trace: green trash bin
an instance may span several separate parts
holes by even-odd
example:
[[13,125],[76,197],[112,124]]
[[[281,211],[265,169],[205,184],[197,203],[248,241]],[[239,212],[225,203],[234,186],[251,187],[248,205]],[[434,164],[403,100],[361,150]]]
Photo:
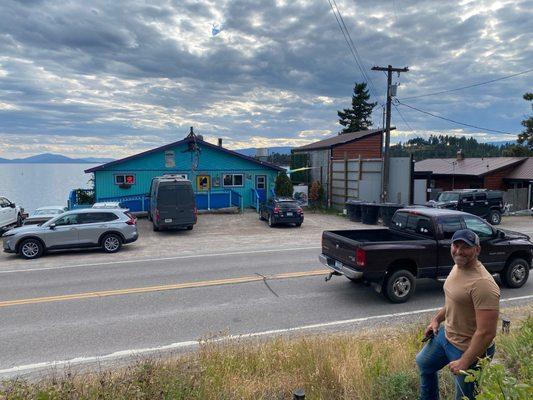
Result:
[[375,203],[361,203],[361,222],[365,224],[373,225],[377,224],[379,215],[380,205]]
[[385,226],[389,226],[392,220],[394,213],[398,210],[405,207],[404,206],[403,204],[395,203],[383,203],[381,204],[380,205],[380,209],[381,213],[382,223]]

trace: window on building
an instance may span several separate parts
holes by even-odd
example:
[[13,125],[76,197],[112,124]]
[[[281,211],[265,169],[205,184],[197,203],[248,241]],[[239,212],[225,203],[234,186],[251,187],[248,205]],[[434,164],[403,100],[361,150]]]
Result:
[[176,166],[175,159],[175,152],[171,150],[167,151],[165,151],[165,167],[168,168],[173,168]]
[[135,184],[135,175],[131,174],[117,174],[113,177],[115,177],[115,184],[118,185],[131,185]]
[[223,185],[226,187],[242,187],[243,185],[244,178],[243,174],[224,174],[223,177]]

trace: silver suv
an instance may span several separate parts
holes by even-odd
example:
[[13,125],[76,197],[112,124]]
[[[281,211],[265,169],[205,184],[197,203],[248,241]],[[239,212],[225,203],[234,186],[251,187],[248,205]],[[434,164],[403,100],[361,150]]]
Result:
[[97,247],[101,247],[105,252],[112,253],[119,251],[122,244],[134,242],[138,237],[136,218],[125,209],[80,209],[66,212],[40,225],[32,225],[11,229],[2,236],[4,251],[8,253],[16,253],[27,259],[39,258],[45,251],[59,249]]

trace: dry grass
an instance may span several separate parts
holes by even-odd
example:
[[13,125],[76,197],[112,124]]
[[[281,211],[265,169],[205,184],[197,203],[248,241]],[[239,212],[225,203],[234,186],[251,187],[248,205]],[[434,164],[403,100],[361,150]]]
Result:
[[[144,360],[127,368],[97,374],[51,378],[35,383],[20,381],[6,381],[0,389],[0,398],[11,399],[239,399],[291,399],[293,390],[303,387],[307,399],[378,399],[387,400],[416,399],[418,389],[418,378],[414,357],[421,347],[422,326],[401,329],[397,328],[379,329],[354,334],[318,335],[288,339],[278,338],[257,342],[205,343],[195,354],[176,357],[164,361]],[[444,372],[441,379],[442,399],[453,398],[453,382],[450,373]],[[517,345],[512,340],[518,337],[511,335],[505,338],[507,349]],[[510,354],[509,361],[516,364],[516,355]],[[519,325],[514,318],[514,329]]]

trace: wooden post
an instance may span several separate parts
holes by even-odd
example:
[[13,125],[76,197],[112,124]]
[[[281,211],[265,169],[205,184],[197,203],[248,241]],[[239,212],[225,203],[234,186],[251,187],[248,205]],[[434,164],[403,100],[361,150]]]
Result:
[[332,191],[333,187],[332,183],[333,175],[333,161],[330,155],[328,165],[328,177],[329,175],[328,184],[328,198],[327,200],[328,208],[332,208],[332,199],[333,195]]
[[344,201],[345,203],[348,199],[348,157],[347,152],[344,152],[344,173],[345,171],[344,178],[344,195],[345,199]]

